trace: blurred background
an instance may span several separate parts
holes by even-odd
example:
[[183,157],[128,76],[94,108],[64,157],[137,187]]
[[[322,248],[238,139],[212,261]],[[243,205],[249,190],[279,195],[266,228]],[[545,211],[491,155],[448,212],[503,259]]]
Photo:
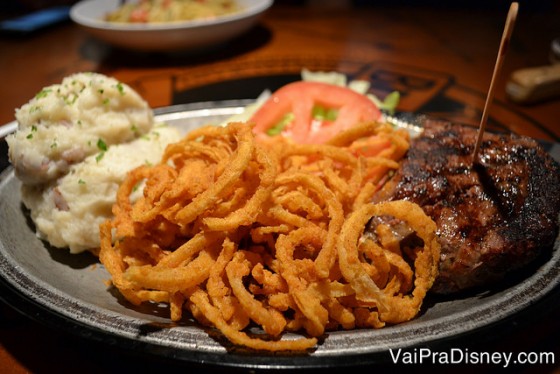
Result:
[[[456,0],[452,1],[430,0],[276,0],[275,3],[282,4],[309,6],[329,7],[338,6],[358,6],[362,7],[383,6],[401,6],[405,5],[410,6],[448,8],[479,9],[505,9],[512,2],[507,0]],[[0,11],[2,16],[5,17],[28,12],[52,6],[71,5],[78,2],[77,0],[4,0],[0,2]],[[558,10],[560,7],[560,1],[554,0],[521,0],[517,2],[522,6],[524,10]]]

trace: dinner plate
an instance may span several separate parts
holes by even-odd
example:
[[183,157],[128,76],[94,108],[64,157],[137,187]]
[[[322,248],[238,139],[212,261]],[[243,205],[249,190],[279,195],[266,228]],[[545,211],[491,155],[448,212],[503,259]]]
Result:
[[123,48],[145,52],[156,51],[197,51],[217,46],[234,38],[249,30],[258,20],[259,16],[273,4],[273,0],[236,0],[242,9],[238,12],[212,19],[150,24],[136,24],[108,22],[103,19],[109,11],[117,10],[121,0],[84,0],[72,6],[69,17],[93,36],[110,44]]
[[[144,354],[151,354],[183,362],[243,368],[318,368],[355,365],[386,360],[390,350],[429,346],[487,328],[524,310],[553,293],[557,293],[560,285],[560,244],[558,238],[550,255],[504,283],[484,291],[448,298],[427,297],[420,315],[409,322],[376,330],[366,329],[330,332],[321,338],[317,348],[311,352],[294,354],[274,354],[247,351],[233,346],[214,329],[202,327],[193,320],[186,319],[178,323],[170,323],[167,305],[144,305],[137,307],[130,304],[106,284],[109,274],[92,254],[71,255],[67,250],[52,248],[38,238],[20,197],[20,183],[15,176],[12,168],[8,167],[0,177],[0,298],[33,318],[84,337]],[[156,110],[156,118],[185,132],[204,124],[221,122],[233,115],[241,113],[247,101],[228,101],[180,105]],[[398,125],[408,127],[412,132],[419,131],[422,121],[421,117],[408,115],[388,119]],[[4,133],[15,130],[15,122],[1,128]],[[294,335],[288,334],[283,338],[290,339]]]

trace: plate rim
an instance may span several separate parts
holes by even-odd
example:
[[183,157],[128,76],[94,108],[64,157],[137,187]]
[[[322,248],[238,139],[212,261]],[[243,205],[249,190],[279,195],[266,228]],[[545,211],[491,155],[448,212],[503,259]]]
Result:
[[73,5],[70,9],[70,16],[71,20],[80,25],[91,28],[102,30],[111,31],[134,32],[188,30],[192,30],[205,27],[211,27],[238,21],[259,15],[265,11],[273,5],[274,1],[270,0],[242,1],[245,4],[250,4],[249,8],[244,8],[239,12],[228,15],[221,16],[210,20],[202,20],[180,21],[159,24],[137,24],[115,23],[102,20],[83,14],[83,10],[95,3],[102,7],[119,3],[115,0],[83,0]]

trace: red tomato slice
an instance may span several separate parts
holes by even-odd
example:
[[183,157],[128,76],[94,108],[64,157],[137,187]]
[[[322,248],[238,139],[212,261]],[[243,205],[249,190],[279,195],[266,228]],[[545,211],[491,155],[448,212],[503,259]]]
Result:
[[[280,122],[286,114],[292,113],[295,119],[283,129],[281,134],[291,138],[298,143],[324,143],[340,132],[353,126],[360,122],[380,119],[381,113],[377,106],[368,98],[348,88],[325,83],[298,81],[284,86],[275,92],[249,120],[255,124],[254,132],[258,134],[266,134],[268,130]],[[335,121],[328,121],[318,122],[312,118],[312,111],[315,106],[339,110]]]
[[130,22],[145,23],[148,21],[148,12],[146,9],[142,8],[138,8],[138,9],[133,10],[130,14],[129,18]]

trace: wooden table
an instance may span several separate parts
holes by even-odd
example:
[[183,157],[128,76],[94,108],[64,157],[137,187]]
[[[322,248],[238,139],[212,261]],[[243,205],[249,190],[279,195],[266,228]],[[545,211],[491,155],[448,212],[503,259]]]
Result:
[[[113,48],[92,38],[77,26],[69,22],[29,36],[0,35],[0,125],[14,120],[14,109],[24,104],[44,86],[60,82],[64,76],[83,71],[96,71],[112,76],[132,86],[155,108],[182,103],[235,99],[254,98],[265,88],[275,88],[298,77],[301,69],[344,72],[351,78],[371,80],[375,94],[381,97],[394,90],[401,91],[400,111],[418,112],[475,125],[480,119],[507,11],[507,5],[493,9],[482,6],[460,7],[393,6],[341,7],[290,4],[279,0],[251,31],[227,44],[201,54],[181,53],[137,53]],[[37,372],[110,372],[134,368],[140,370],[187,369],[177,363],[136,356],[76,336],[66,331],[58,331],[21,315],[5,304],[0,304],[0,372],[16,373]],[[489,128],[512,131],[549,142],[560,142],[560,99],[552,100],[530,106],[517,105],[507,100],[504,88],[511,73],[517,69],[549,64],[550,41],[560,36],[560,12],[552,3],[543,2],[542,6],[522,4],[502,73],[498,81],[495,100],[490,113]],[[489,351],[524,352],[555,351],[556,365],[516,366],[518,372],[560,372],[560,324],[558,320],[560,291],[553,294],[529,312],[502,325],[498,331],[490,330],[457,344]],[[422,367],[436,372],[445,369],[493,372],[496,368],[476,366]],[[6,152],[2,141],[4,161]]]

